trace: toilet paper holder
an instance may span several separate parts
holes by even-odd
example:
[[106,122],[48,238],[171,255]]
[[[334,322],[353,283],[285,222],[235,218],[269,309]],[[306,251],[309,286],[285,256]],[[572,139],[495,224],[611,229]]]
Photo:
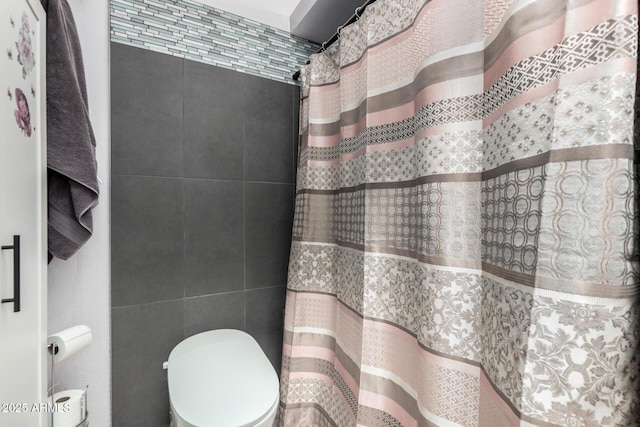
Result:
[[[58,354],[59,348],[57,343],[53,342],[47,346],[47,350],[51,356],[51,386],[49,387],[49,391],[51,395],[50,427],[54,427],[55,413],[57,409],[55,398],[55,356]],[[88,417],[89,413],[86,406],[87,397],[88,385],[83,389],[84,409],[83,419],[75,427],[88,427]]]

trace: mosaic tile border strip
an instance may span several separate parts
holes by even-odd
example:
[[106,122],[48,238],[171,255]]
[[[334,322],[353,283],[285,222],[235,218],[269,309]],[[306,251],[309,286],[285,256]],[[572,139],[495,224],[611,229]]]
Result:
[[318,50],[319,45],[291,34],[285,31],[191,0],[111,0],[111,41],[210,64],[291,84],[299,84],[291,78],[293,74],[300,66],[305,63],[310,55]]

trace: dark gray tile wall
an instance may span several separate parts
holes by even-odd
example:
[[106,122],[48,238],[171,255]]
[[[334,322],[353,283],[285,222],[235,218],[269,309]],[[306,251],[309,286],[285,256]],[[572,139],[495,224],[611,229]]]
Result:
[[182,298],[184,294],[182,282],[185,268],[183,237],[184,184],[183,179],[112,174],[112,306],[116,307]]
[[112,308],[112,425],[122,427],[152,426],[157,427],[167,425],[169,405],[166,372],[162,366],[172,348],[184,338],[183,320],[184,316],[184,304],[183,299],[153,303]]
[[161,367],[173,347],[184,338],[213,328],[237,328],[253,334],[279,372],[280,367],[287,268],[293,213],[298,87],[270,80],[123,45],[111,43],[112,109],[112,392],[113,426],[159,427],[169,424],[166,373]]
[[197,296],[225,292],[244,290],[244,246],[245,226],[242,215],[238,214],[244,211],[243,194],[243,183],[238,181],[198,180],[189,179],[185,181],[186,195],[184,210],[185,254],[186,267],[185,276],[185,296]]
[[287,270],[281,267],[287,264],[291,240],[290,236],[293,216],[293,204],[291,200],[292,189],[289,184],[261,183],[245,182],[245,208],[244,212],[245,232],[245,284],[248,289],[252,289],[276,286],[286,282],[287,276]]
[[[112,164],[114,173],[177,177],[182,176],[184,160],[183,125],[183,59],[139,49],[128,49],[118,48],[112,50],[118,57],[119,62],[131,64],[112,76],[112,102],[119,107],[112,110],[112,121],[118,125],[112,127],[112,139],[119,143],[112,145]],[[148,67],[148,63],[153,63],[155,67]]]
[[243,162],[244,132],[243,128],[246,114],[243,110],[245,98],[243,84],[249,78],[240,73],[191,61],[185,61],[185,108],[184,112],[186,157],[185,162],[185,173],[187,177],[243,180]]

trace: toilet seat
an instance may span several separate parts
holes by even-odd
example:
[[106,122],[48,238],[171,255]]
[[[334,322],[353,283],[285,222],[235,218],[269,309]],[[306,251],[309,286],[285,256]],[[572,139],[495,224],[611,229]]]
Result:
[[195,335],[178,344],[170,354],[168,362],[168,384],[171,406],[175,416],[187,426],[208,427],[243,427],[254,426],[269,415],[278,404],[278,379],[274,369],[258,344],[250,335],[238,330],[214,330]]

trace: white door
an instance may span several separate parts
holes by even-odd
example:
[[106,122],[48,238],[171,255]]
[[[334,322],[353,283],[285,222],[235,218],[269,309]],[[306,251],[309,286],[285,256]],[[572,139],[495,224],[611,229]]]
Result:
[[0,333],[0,427],[46,427],[49,416],[46,406],[41,405],[46,399],[47,388],[46,329],[46,180],[45,29],[45,14],[38,0],[0,0],[0,7],[0,63],[0,91],[4,93],[0,99],[0,244],[3,248],[0,252]]

